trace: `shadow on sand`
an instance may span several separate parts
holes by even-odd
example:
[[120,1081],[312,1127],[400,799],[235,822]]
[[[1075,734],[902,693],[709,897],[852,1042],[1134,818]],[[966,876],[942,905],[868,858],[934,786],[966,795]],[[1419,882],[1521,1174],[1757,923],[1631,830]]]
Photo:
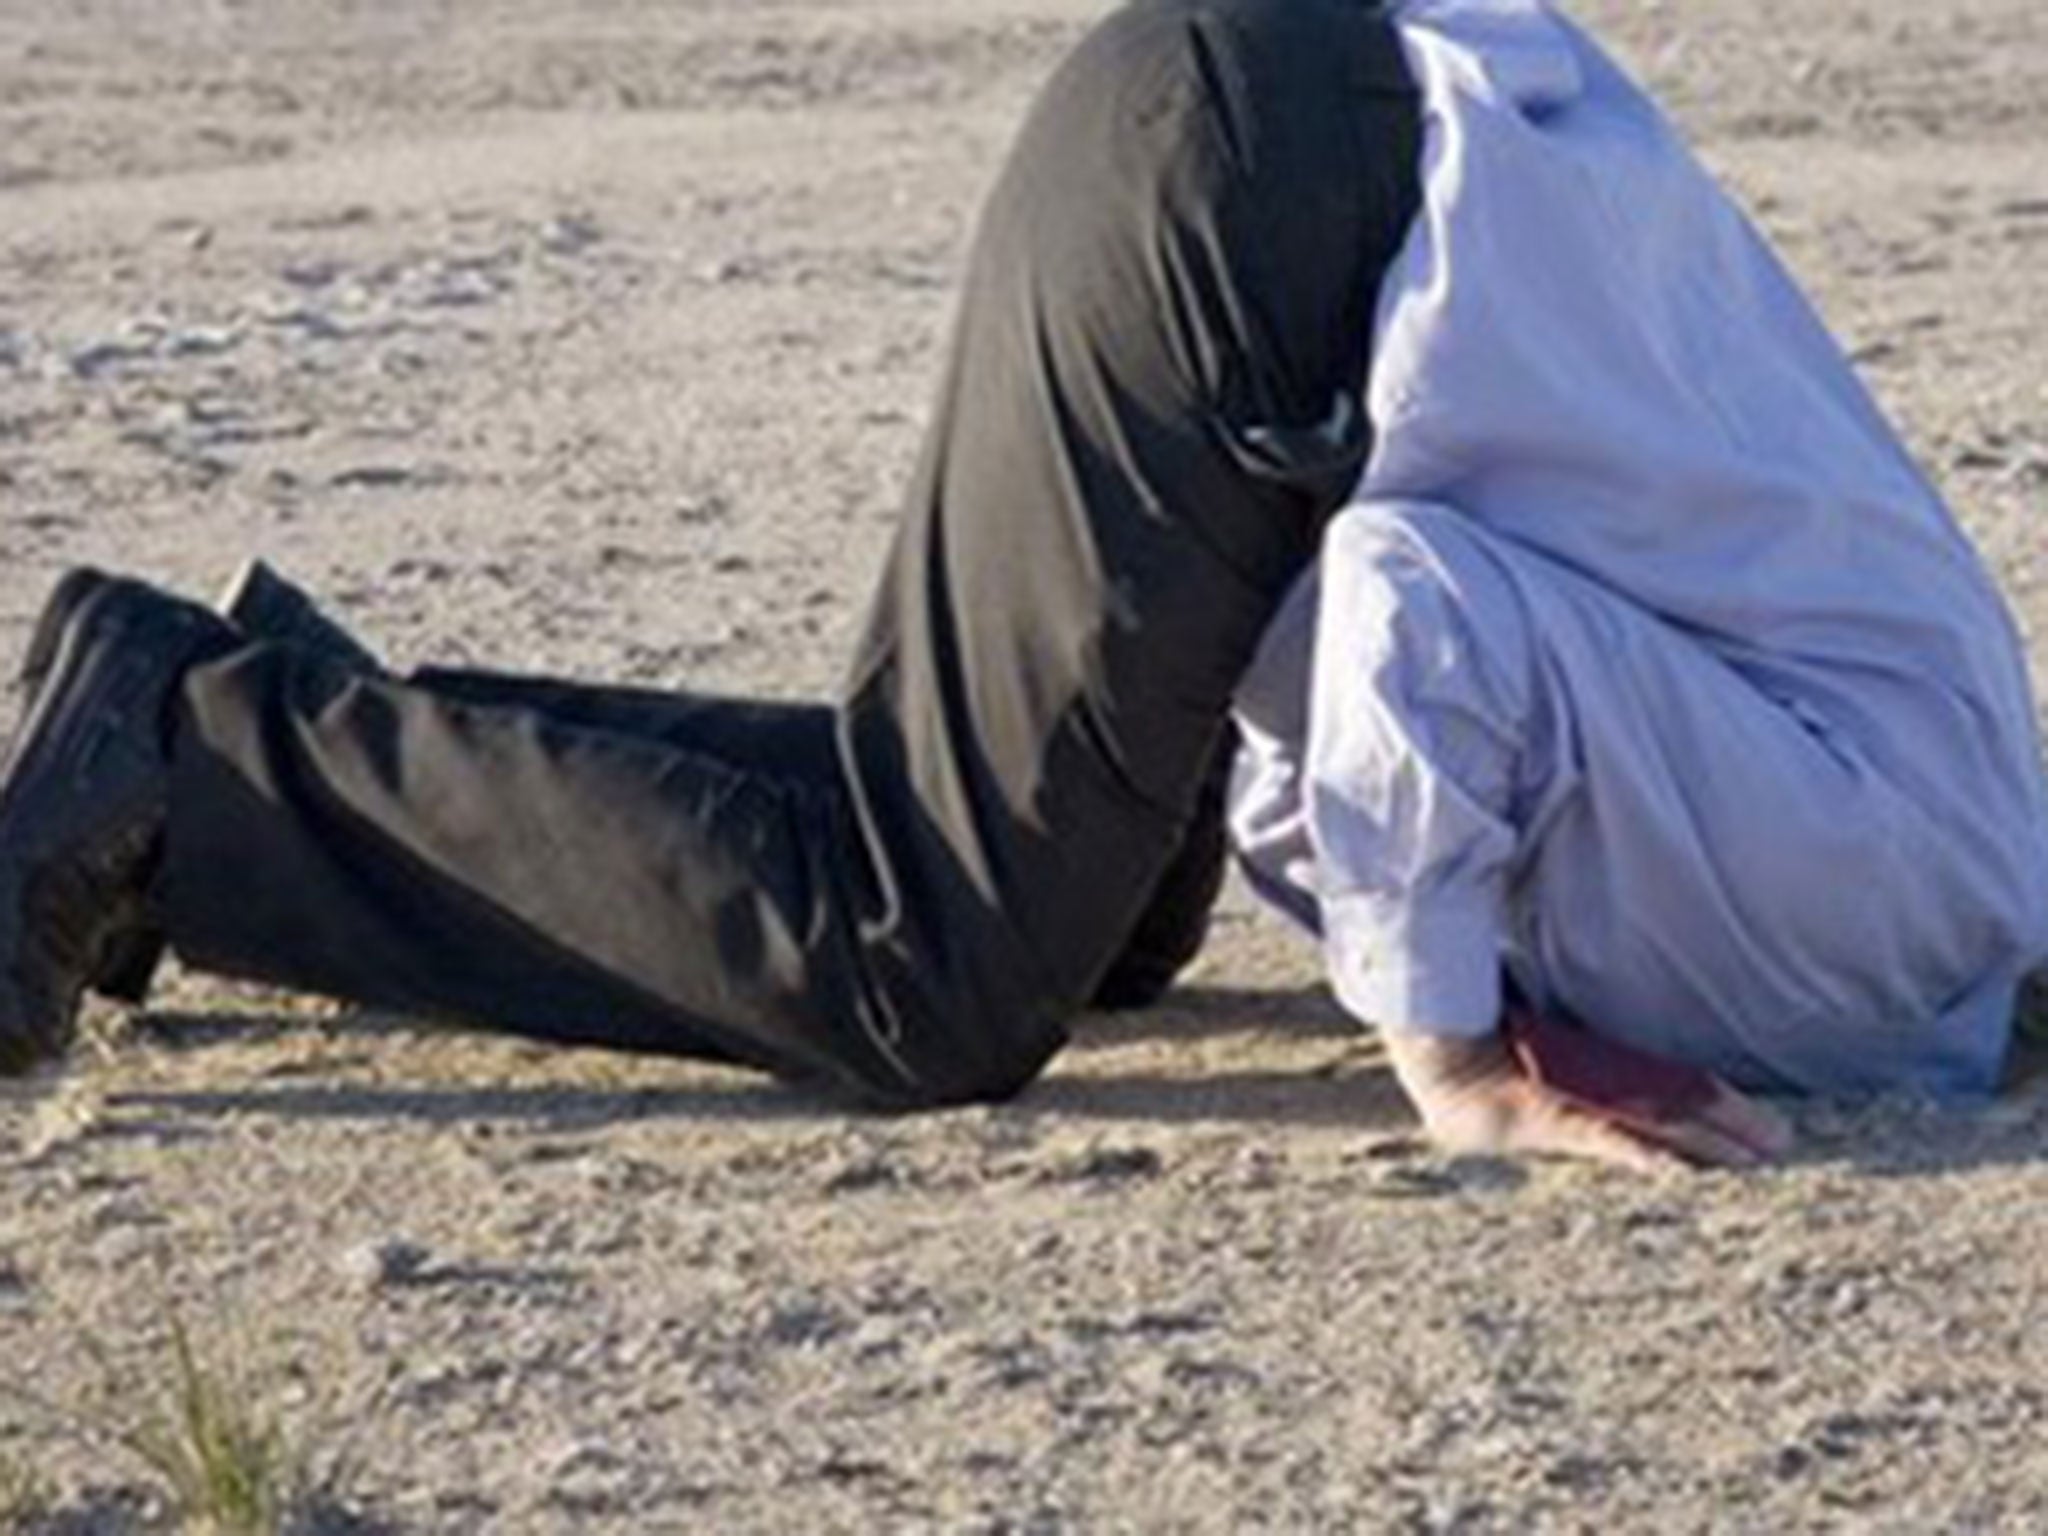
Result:
[[[826,1127],[849,1119],[892,1119],[822,1088],[781,1084],[740,1070],[690,1066],[687,1081],[618,1081],[644,1070],[628,1062],[607,1081],[591,1081],[587,1065],[550,1075],[550,1047],[523,1044],[516,1083],[494,1062],[477,1073],[487,1081],[452,1081],[445,1058],[411,1083],[348,1080],[372,1053],[444,1046],[462,1038],[438,1025],[368,1013],[308,1018],[286,1014],[156,1015],[144,1028],[155,1045],[179,1053],[264,1043],[314,1031],[361,1046],[343,1061],[304,1063],[301,1080],[269,1080],[212,1088],[140,1088],[113,1092],[108,1100],[166,1131],[191,1131],[210,1120],[251,1114],[308,1120],[410,1120],[428,1124],[498,1121],[559,1133],[662,1120]],[[1149,1010],[1088,1016],[1077,1022],[1074,1043],[1043,1078],[1010,1103],[940,1112],[1020,1125],[1046,1120],[1353,1129],[1373,1138],[1410,1134],[1414,1122],[1388,1069],[1320,987],[1273,990],[1191,986]],[[1880,1179],[1930,1176],[1970,1168],[2048,1163],[2048,1033],[2021,1036],[2005,1093],[1989,1104],[1942,1105],[1911,1099],[1787,1104],[1804,1131],[1790,1168],[1837,1166]],[[1169,1047],[1178,1041],[1202,1058],[1180,1062]],[[1268,1049],[1286,1063],[1265,1068],[1255,1062]],[[1360,1038],[1359,1050],[1333,1053],[1330,1047]]]
[[[1152,1010],[1089,1015],[1077,1023],[1073,1044],[1046,1076],[1010,1103],[955,1112],[1027,1121],[1041,1117],[1168,1123],[1200,1122],[1353,1127],[1370,1133],[1398,1129],[1409,1117],[1386,1070],[1367,1061],[1272,1069],[1115,1070],[1106,1063],[1115,1052],[1175,1041],[1211,1047],[1232,1037],[1281,1039],[1288,1050],[1301,1042],[1359,1040],[1360,1032],[1318,988],[1269,991],[1194,986],[1177,992]],[[347,1082],[312,1060],[303,1070],[322,1080],[244,1083],[218,1088],[139,1088],[110,1094],[109,1105],[160,1117],[212,1118],[255,1114],[309,1120],[406,1119],[435,1124],[496,1120],[570,1131],[671,1117],[707,1122],[824,1123],[849,1116],[889,1117],[819,1087],[785,1085],[737,1070],[690,1068],[702,1079],[685,1083],[591,1083],[566,1072],[559,1080],[507,1082]],[[141,1027],[155,1047],[183,1055],[226,1046],[256,1046],[312,1033],[394,1051],[445,1036],[440,1025],[366,1012],[309,1018],[280,1013],[152,1015]],[[521,1074],[545,1070],[545,1047],[534,1044]],[[359,1051],[335,1066],[343,1070],[364,1060]]]

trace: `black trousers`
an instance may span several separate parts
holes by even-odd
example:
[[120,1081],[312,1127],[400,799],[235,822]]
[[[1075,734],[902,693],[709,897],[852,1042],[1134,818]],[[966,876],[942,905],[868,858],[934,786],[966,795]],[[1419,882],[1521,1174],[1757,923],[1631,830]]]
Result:
[[459,1016],[534,1035],[734,1059],[904,1105],[1003,1096],[1029,1080],[1064,1040],[1066,1023],[1134,946],[1177,964],[1214,885],[1216,771],[1231,693],[1271,613],[1359,474],[1371,440],[1361,405],[1377,286],[1418,205],[1417,100],[1391,32],[1367,0],[1136,0],[1087,36],[1042,91],[984,211],[929,436],[850,677],[836,703],[792,706],[460,674],[391,681],[358,676],[292,646],[255,645],[188,673],[178,705],[165,858],[154,894],[168,935],[188,963],[402,1009]]

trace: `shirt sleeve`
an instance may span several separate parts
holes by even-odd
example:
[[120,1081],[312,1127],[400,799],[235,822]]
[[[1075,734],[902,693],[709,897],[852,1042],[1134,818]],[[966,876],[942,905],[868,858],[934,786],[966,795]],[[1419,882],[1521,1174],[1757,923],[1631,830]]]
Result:
[[1531,710],[1531,647],[1522,602],[1483,534],[1446,509],[1366,503],[1347,510],[1332,526],[1322,553],[1322,595],[1310,676],[1305,798],[1326,959],[1334,990],[1348,1011],[1381,1028],[1460,1038],[1483,1037],[1498,1026],[1509,870],[1517,852],[1517,777]]

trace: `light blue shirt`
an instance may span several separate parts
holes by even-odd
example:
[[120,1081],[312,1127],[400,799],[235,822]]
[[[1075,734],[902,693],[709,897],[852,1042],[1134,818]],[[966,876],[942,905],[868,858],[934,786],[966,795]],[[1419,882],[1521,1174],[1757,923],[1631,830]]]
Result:
[[1782,268],[1645,97],[1588,39],[1541,0],[1412,0],[1395,15],[1425,105],[1424,211],[1382,289],[1369,401],[1379,442],[1352,505],[1334,523],[1316,574],[1288,603],[1239,695],[1247,746],[1233,799],[1233,830],[1255,885],[1322,934],[1334,987],[1349,1009],[1383,1027],[1472,1036],[1495,1027],[1503,959],[1536,992],[1611,1034],[1751,1080],[1807,1086],[1989,1087],[2002,1060],[2017,979],[2048,954],[2048,799],[2019,639],[1981,562]]

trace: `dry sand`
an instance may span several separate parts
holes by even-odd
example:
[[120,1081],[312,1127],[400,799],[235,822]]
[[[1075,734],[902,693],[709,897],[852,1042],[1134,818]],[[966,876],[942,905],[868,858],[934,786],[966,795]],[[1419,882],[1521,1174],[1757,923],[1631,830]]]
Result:
[[[2023,1086],[1986,1111],[1897,1103],[1803,1108],[1804,1150],[1782,1172],[1645,1181],[1578,1168],[1444,1161],[1419,1146],[1372,1046],[1321,997],[1314,957],[1236,896],[1189,987],[1157,1013],[1089,1021],[1047,1081],[1011,1106],[903,1119],[859,1118],[728,1071],[540,1049],[182,977],[58,1078],[0,1097],[0,1379],[72,1401],[155,1360],[170,1315],[244,1352],[315,1447],[352,1456],[357,1507],[403,1531],[1246,1530],[2036,1531],[2048,1527],[2048,1339],[2035,1339],[2048,1263],[2048,1095]],[[439,0],[0,0],[0,664],[10,664],[54,572],[93,559],[208,591],[249,551],[277,559],[396,657],[798,694],[826,686],[847,649],[916,439],[974,209],[1029,91],[1096,8],[1069,0]],[[2048,15],[2035,0],[1599,0],[1584,7],[1758,212],[1996,564],[2043,673],[2048,662]],[[0,1455],[47,1470],[65,1531],[153,1529],[163,1512],[128,1461],[0,1401]]]

